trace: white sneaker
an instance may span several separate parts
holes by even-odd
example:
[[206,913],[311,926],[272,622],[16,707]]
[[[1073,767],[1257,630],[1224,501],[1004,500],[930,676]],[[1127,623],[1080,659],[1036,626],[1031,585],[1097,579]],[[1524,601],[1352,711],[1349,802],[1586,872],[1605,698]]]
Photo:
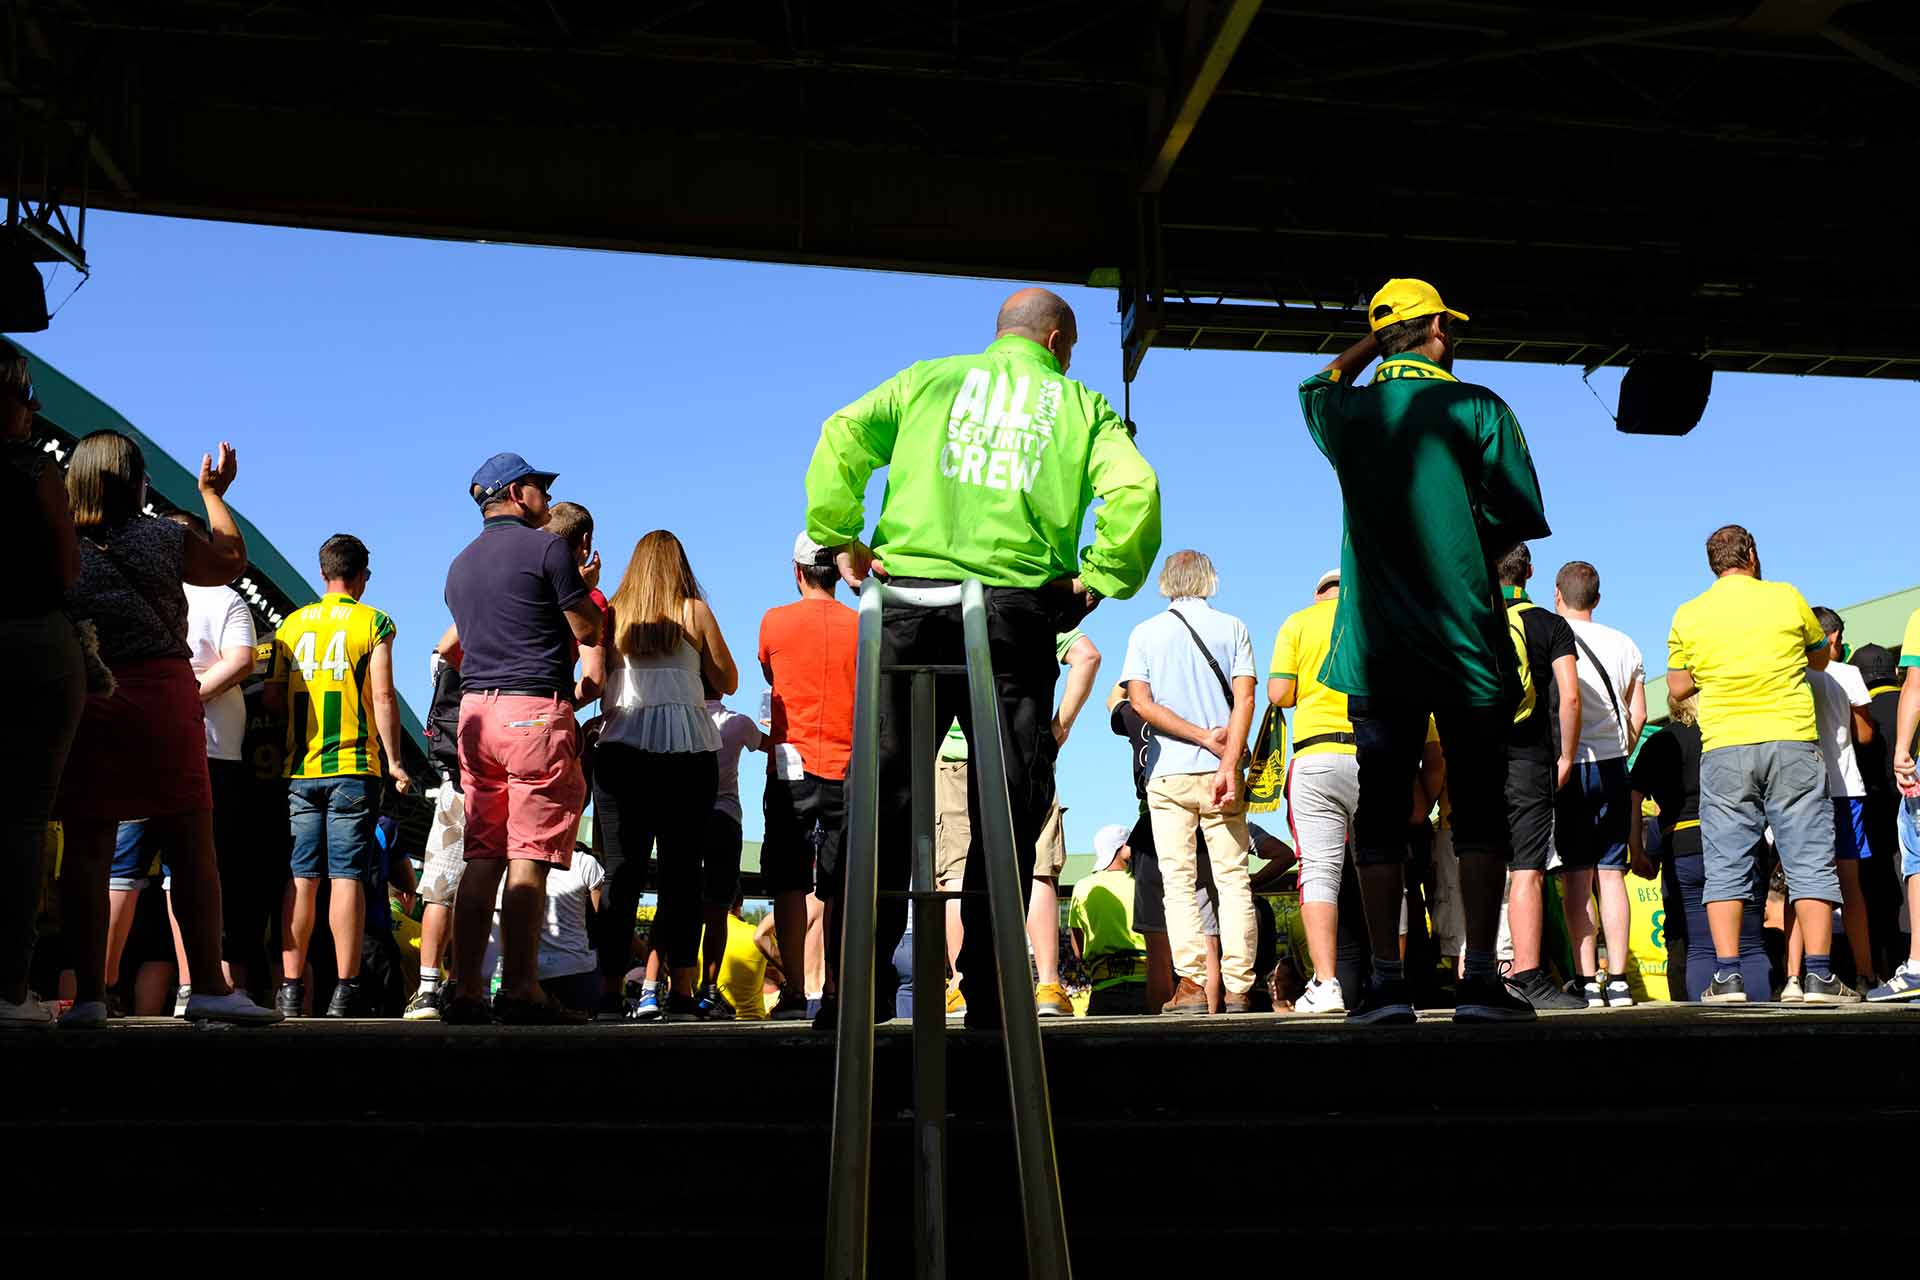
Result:
[[75,1002],[58,1020],[58,1026],[63,1029],[98,1029],[106,1027],[109,1021],[109,1013],[104,1001]]
[[1293,1012],[1297,1014],[1326,1015],[1324,1014],[1346,1014],[1342,989],[1337,977],[1323,980],[1315,979],[1295,1002]]
[[1779,1003],[1803,1003],[1805,998],[1803,989],[1799,978],[1795,976],[1787,979],[1778,998]]
[[284,1018],[279,1012],[256,1005],[243,990],[236,989],[224,995],[192,994],[187,1002],[183,1015],[187,1020],[196,1022],[210,1021],[249,1025],[266,1025],[281,1022]]
[[54,1028],[55,1023],[52,1008],[38,999],[32,992],[28,991],[22,1003],[0,1000],[0,1030],[42,1030]]
[[188,984],[180,984],[176,990],[176,998],[172,1015],[177,1018],[184,1018],[192,995],[192,987]]

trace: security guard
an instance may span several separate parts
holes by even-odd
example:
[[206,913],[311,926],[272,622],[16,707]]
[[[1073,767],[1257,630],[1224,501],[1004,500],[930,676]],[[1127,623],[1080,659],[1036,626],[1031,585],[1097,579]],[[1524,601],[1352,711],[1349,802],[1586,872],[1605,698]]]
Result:
[[[1067,376],[1078,329],[1067,302],[1044,289],[1023,289],[1002,304],[995,340],[983,353],[918,362],[826,420],[806,478],[808,537],[835,550],[845,578],[857,591],[870,571],[899,587],[940,587],[977,577],[987,588],[987,611],[1022,885],[1032,876],[1036,843],[1051,797],[1056,634],[1069,631],[1103,598],[1130,598],[1150,572],[1161,538],[1158,481],[1108,400]],[[911,840],[909,683],[895,679],[886,686],[880,709],[879,883],[882,891],[908,887]],[[961,663],[964,656],[960,611],[893,606],[886,613],[881,663]],[[999,996],[987,902],[980,893],[964,900],[961,971],[969,1026],[1000,1026]],[[877,1008],[892,1008],[890,958],[905,926],[904,900],[881,899],[877,933]],[[938,679],[934,724],[957,721],[972,742],[972,723],[964,677]],[[978,787],[969,787],[972,840],[963,887],[985,889]],[[882,465],[891,469],[871,548],[862,541],[866,481]],[[1076,538],[1091,498],[1101,499],[1092,546],[1076,552]],[[830,898],[844,879],[844,866],[819,868],[820,894]],[[838,929],[828,929],[830,958],[837,963]],[[838,1010],[827,1007],[816,1025],[832,1026]]]

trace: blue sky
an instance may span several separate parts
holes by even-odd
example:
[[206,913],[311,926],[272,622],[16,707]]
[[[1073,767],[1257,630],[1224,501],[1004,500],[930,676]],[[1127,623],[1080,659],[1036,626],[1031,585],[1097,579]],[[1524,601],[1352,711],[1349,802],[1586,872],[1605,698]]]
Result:
[[[428,649],[449,620],[442,599],[445,566],[479,527],[465,485],[481,459],[508,448],[561,473],[555,496],[585,503],[596,516],[609,593],[639,535],[664,526],[683,538],[744,674],[735,707],[756,715],[763,683],[752,657],[761,612],[793,597],[786,561],[804,512],[802,477],[823,417],[913,360],[985,347],[1007,283],[522,247],[405,240],[95,213],[87,229],[94,276],[45,332],[22,339],[184,460],[231,439],[242,461],[232,500],[310,574],[317,545],[336,530],[358,533],[373,550],[371,601],[395,615],[401,691],[424,711]],[[1842,606],[1920,581],[1912,531],[1912,465],[1899,451],[1915,432],[1915,384],[1721,374],[1702,426],[1681,440],[1620,436],[1574,369],[1463,364],[1457,372],[1498,389],[1525,424],[1555,535],[1533,547],[1548,602],[1552,572],[1567,559],[1591,559],[1603,574],[1600,618],[1633,634],[1657,672],[1673,607],[1705,586],[1704,535],[1730,520],[1754,530],[1769,577],[1796,582],[1813,603]],[[1282,355],[1153,351],[1133,391],[1140,446],[1161,475],[1166,549],[1202,548],[1222,572],[1221,606],[1248,621],[1263,672],[1276,628],[1338,556],[1341,501],[1331,473],[1304,433],[1293,387],[1324,360]],[[1087,850],[1095,826],[1134,814],[1126,751],[1094,706],[1082,720],[1060,761],[1070,849]],[[1073,374],[1121,403],[1118,319],[1110,291],[1064,290],[1081,318]],[[1105,603],[1086,626],[1117,678],[1129,628],[1161,606],[1150,586],[1132,601]],[[759,837],[760,756],[741,768],[748,838]],[[1474,282],[1440,280],[1450,301],[1471,312]],[[1604,370],[1592,382],[1610,406],[1620,375]],[[62,270],[49,293],[56,304],[73,282]]]

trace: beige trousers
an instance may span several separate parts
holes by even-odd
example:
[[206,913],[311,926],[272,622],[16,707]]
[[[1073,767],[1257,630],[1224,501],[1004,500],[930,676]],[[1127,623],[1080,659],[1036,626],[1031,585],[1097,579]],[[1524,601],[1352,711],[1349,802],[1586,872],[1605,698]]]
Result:
[[1204,985],[1206,968],[1206,944],[1196,900],[1196,828],[1205,841],[1218,897],[1222,983],[1228,993],[1243,994],[1251,990],[1257,931],[1248,865],[1249,834],[1245,818],[1244,791],[1228,810],[1216,808],[1212,801],[1213,772],[1156,776],[1148,785],[1149,816],[1163,880],[1169,944],[1176,973]]

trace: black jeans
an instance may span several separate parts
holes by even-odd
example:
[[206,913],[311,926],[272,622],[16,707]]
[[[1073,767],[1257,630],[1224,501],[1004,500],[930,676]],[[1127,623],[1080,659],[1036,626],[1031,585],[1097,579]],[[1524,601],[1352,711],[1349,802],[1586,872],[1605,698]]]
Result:
[[1511,844],[1506,796],[1508,735],[1511,728],[1511,711],[1494,707],[1438,706],[1415,700],[1355,696],[1349,702],[1358,759],[1360,789],[1353,836],[1355,861],[1361,865],[1403,864],[1409,855],[1408,821],[1413,789],[1430,715],[1435,719],[1445,758],[1455,848],[1458,855],[1494,854],[1507,859]]
[[[1077,624],[1070,596],[1052,589],[989,588],[986,593],[987,627],[1000,715],[1022,900],[1010,907],[1025,918],[1025,893],[1035,863],[1035,844],[1053,798],[1052,697],[1058,671],[1055,636]],[[911,877],[911,677],[886,677],[879,715],[878,883],[881,893],[908,889]],[[978,769],[968,769],[968,805],[972,836],[963,884],[963,941],[958,965],[969,1010],[997,1011],[999,998],[988,901]],[[881,664],[963,663],[964,647],[960,610],[892,605],[885,612]],[[891,958],[905,927],[906,899],[884,896],[879,899],[876,944],[876,999],[884,1006],[891,1001],[895,983]],[[968,738],[970,757],[979,754],[965,676],[936,677],[934,724],[918,726],[919,732],[937,738],[955,718]],[[829,966],[838,967],[841,939],[835,930],[827,938]],[[949,584],[917,579],[893,579],[893,586],[931,587]],[[835,877],[843,885],[844,865]]]
[[596,825],[603,838],[606,885],[597,922],[596,947],[601,975],[619,978],[629,968],[637,902],[645,889],[649,857],[658,842],[659,900],[652,931],[653,944],[669,968],[687,968],[697,964],[702,918],[701,904],[706,825],[718,792],[718,764],[715,752],[653,753],[603,741],[597,748],[593,789]]

